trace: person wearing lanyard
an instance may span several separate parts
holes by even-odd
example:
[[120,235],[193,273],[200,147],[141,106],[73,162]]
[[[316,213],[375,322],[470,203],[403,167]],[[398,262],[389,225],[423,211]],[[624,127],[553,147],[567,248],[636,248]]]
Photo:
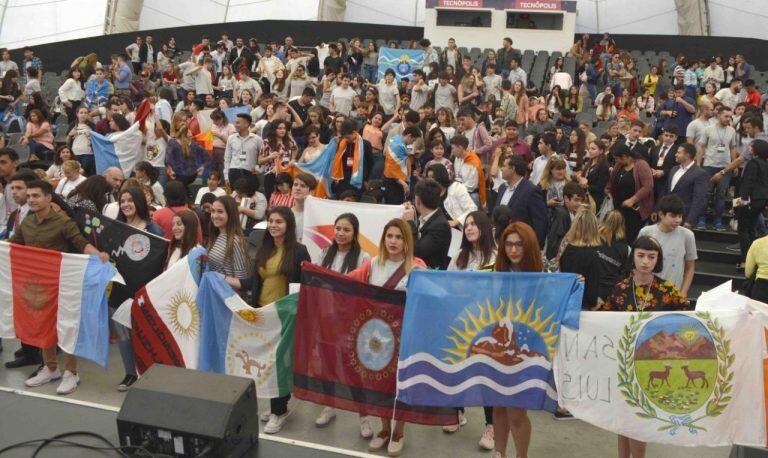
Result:
[[241,177],[246,177],[250,178],[254,177],[254,173],[258,156],[263,147],[263,141],[259,136],[248,131],[252,121],[251,115],[244,113],[239,113],[235,120],[235,124],[236,134],[231,134],[227,140],[224,155],[224,175],[226,186],[230,187]]
[[[660,243],[651,236],[639,236],[633,244],[631,256],[634,268],[629,277],[617,284],[602,306],[602,311],[674,311],[690,309],[690,305],[686,299],[671,282],[662,279],[656,275],[663,269],[663,255]],[[618,439],[619,456],[645,457],[646,444],[619,434]]]
[[[696,158],[697,165],[702,166],[710,176],[710,191],[715,190],[713,199],[714,219],[715,230],[725,232],[726,228],[722,221],[722,217],[724,210],[724,202],[730,183],[731,175],[725,172],[725,168],[737,157],[736,142],[737,135],[735,129],[729,125],[733,119],[731,109],[721,105],[717,111],[717,123],[706,128],[698,144],[698,150]],[[700,216],[696,229],[706,229],[706,216]]]

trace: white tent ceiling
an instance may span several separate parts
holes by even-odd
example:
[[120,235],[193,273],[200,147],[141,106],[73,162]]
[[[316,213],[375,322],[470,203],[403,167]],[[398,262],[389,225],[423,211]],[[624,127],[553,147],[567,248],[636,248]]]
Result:
[[[0,47],[18,47],[100,35],[104,30],[108,0],[0,0]],[[189,25],[269,19],[300,20],[317,20],[319,0],[143,0],[138,25],[141,30]],[[609,31],[615,34],[649,34],[678,35],[677,14],[674,0],[578,0],[577,32]],[[711,34],[717,36],[738,36],[768,39],[768,29],[765,25],[768,13],[763,13],[766,0],[707,0],[710,10]],[[345,21],[394,25],[423,26],[425,0],[388,0],[382,3],[369,0],[346,0]],[[111,0],[109,1],[129,2],[137,0]]]

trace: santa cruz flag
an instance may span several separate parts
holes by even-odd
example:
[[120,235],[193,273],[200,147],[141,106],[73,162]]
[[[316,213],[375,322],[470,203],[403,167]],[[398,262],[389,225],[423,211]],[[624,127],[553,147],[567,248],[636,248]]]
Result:
[[764,338],[762,317],[730,303],[734,309],[687,312],[582,312],[578,332],[563,328],[555,360],[555,371],[560,405],[568,409],[575,417],[599,427],[640,441],[687,446],[720,446],[736,444],[764,447],[766,442],[766,432],[763,375]]
[[251,378],[255,381],[258,396],[264,398],[282,397],[291,394],[293,372],[294,331],[298,294],[288,295],[271,304],[258,308],[253,308],[237,295],[218,273],[208,272],[203,277],[197,297],[201,313],[201,345],[198,369]]
[[67,253],[1,242],[0,247],[0,337],[18,337],[22,342],[43,348],[48,348],[58,343],[62,350],[70,354],[91,360],[106,368],[109,342],[108,315],[106,300],[106,290],[110,281],[119,279],[117,272],[109,263],[104,263],[96,256]]
[[406,293],[361,283],[350,278],[310,264],[306,263],[302,267],[303,271],[296,322],[294,364],[294,396],[320,404],[371,415],[423,424],[441,425],[456,424],[456,410],[413,406],[395,401],[395,390],[398,352]]
[[200,314],[196,300],[206,251],[202,248],[196,248],[139,291],[136,295],[131,310],[133,342],[136,368],[140,374],[156,363],[189,368],[197,368],[200,340]]
[[584,287],[574,274],[532,273],[505,273],[417,270],[411,273],[408,286],[408,302],[405,310],[397,378],[398,400],[414,405],[465,406],[498,406],[554,411],[557,405],[552,365],[561,325],[577,328]]

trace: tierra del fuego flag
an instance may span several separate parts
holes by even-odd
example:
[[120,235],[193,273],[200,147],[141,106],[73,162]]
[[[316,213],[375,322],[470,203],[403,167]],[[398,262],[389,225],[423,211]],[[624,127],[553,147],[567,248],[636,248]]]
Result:
[[558,404],[552,365],[561,325],[578,328],[584,284],[574,274],[558,273],[525,273],[416,270],[410,273],[397,376],[398,399],[411,405],[466,406],[495,406],[554,411]]
[[114,267],[93,255],[75,254],[0,242],[0,337],[9,338],[18,337],[22,342],[42,348],[49,348],[57,343],[67,353],[91,360],[106,368],[109,342],[108,316],[106,291],[110,281],[122,281]]
[[415,423],[433,425],[448,425],[457,423],[457,412],[451,408],[439,409],[409,405],[395,401],[398,352],[401,336],[401,326],[405,304],[405,292],[383,288],[359,282],[351,278],[305,262],[302,266],[302,285],[300,290],[295,332],[294,371],[294,386],[293,395],[297,398],[328,406],[357,412],[363,415],[373,415]]
[[271,304],[257,308],[251,307],[226,283],[220,273],[208,272],[203,277],[198,294],[198,302],[201,312],[201,341],[199,369],[213,372],[250,378],[254,380],[259,398],[272,398],[290,395],[293,383],[293,371],[294,333],[298,294],[288,295]]
[[766,439],[763,368],[764,344],[763,323],[760,316],[742,309],[701,311],[693,312],[582,312],[578,332],[563,327],[554,366],[560,405],[570,411],[575,417],[599,427],[640,441],[685,446],[722,446],[736,444],[763,447]]
[[149,100],[144,100],[137,109],[135,121],[127,130],[104,136],[96,132],[91,132],[91,138],[96,166],[96,173],[101,174],[110,167],[120,168],[126,176],[130,175],[140,157],[144,157],[145,153],[142,143],[145,129],[145,121],[152,111]]
[[[350,183],[353,187],[360,189],[362,188],[364,172],[364,162],[363,157],[364,145],[362,137],[355,131],[355,137],[353,149],[352,165],[352,173]],[[344,153],[348,145],[348,141],[344,138],[342,138],[334,155],[332,171],[332,179],[340,181],[344,179]]]
[[312,259],[318,259],[321,251],[331,245],[333,239],[335,218],[344,213],[354,213],[360,223],[360,231],[358,239],[362,248],[372,257],[378,253],[378,245],[385,225],[392,219],[403,217],[404,206],[363,203],[346,202],[308,197],[305,203],[303,237],[303,241],[307,248]]
[[197,302],[198,287],[204,267],[206,251],[199,246],[170,267],[162,274],[144,286],[135,296],[131,309],[132,333],[136,367],[139,374],[145,372],[152,364],[157,363],[193,369],[197,368],[200,343],[200,313]]

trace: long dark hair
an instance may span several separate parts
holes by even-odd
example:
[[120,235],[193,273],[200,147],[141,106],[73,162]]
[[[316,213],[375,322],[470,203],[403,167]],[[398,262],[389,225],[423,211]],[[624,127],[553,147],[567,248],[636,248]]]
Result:
[[[267,221],[272,214],[277,214],[286,221],[286,232],[283,245],[283,253],[279,269],[280,273],[289,279],[293,276],[293,263],[296,251],[299,244],[296,235],[296,223],[294,215],[290,208],[283,206],[274,206],[269,209],[264,217]],[[258,274],[259,269],[265,267],[268,260],[272,257],[276,250],[275,242],[268,229],[264,234],[262,242],[255,256],[254,267],[255,265],[254,273]]]
[[[350,249],[345,256],[340,273],[347,273],[358,267],[357,263],[361,250],[361,246],[358,239],[359,233],[359,219],[352,213],[345,213],[338,216],[334,222],[334,227],[341,220],[346,220],[353,226],[353,237]],[[334,237],[333,241],[321,263],[322,267],[331,268],[339,247]]]
[[[214,202],[218,202],[222,204],[227,214],[228,219],[225,227],[225,231],[227,236],[227,242],[225,250],[225,258],[231,258],[234,248],[235,243],[239,243],[244,251],[246,248],[246,244],[239,218],[239,214],[238,205],[234,198],[230,196],[220,196]],[[212,248],[221,231],[215,227],[212,220],[209,224],[209,237],[207,249],[209,252]]]
[[124,194],[129,194],[133,201],[135,208],[136,215],[144,221],[148,223],[151,219],[147,202],[143,191],[141,188],[129,187],[119,192],[118,199],[119,212],[118,215],[117,220],[123,222],[127,222],[127,219],[120,205],[120,200]]
[[72,200],[73,197],[80,197],[81,200],[90,200],[99,212],[106,204],[106,196],[110,191],[110,186],[105,177],[101,175],[94,175],[89,177],[75,188],[68,196],[68,200]]
[[177,240],[173,236],[169,245],[168,254],[165,264],[167,265],[170,258],[175,249],[179,248],[181,252],[180,258],[184,257],[197,245],[198,229],[198,219],[195,213],[189,210],[183,210],[174,214],[174,217],[178,217],[184,225],[184,233],[181,240]]
[[[488,265],[492,262],[493,251],[495,247],[495,243],[491,221],[485,212],[481,211],[475,211],[468,214],[466,218],[472,218],[480,233],[480,237],[478,241],[479,251],[481,255],[481,267]],[[475,250],[474,244],[467,239],[466,234],[462,231],[462,239],[460,247],[460,251],[456,260],[456,265],[459,270],[464,270],[467,266],[470,254]]]
[[285,124],[286,133],[282,140],[282,144],[284,148],[289,152],[293,146],[293,140],[291,134],[290,128],[290,124],[284,120],[280,119],[272,122],[271,124],[271,128],[267,137],[267,142],[272,152],[279,150],[278,140],[277,133],[278,128],[281,124]]

